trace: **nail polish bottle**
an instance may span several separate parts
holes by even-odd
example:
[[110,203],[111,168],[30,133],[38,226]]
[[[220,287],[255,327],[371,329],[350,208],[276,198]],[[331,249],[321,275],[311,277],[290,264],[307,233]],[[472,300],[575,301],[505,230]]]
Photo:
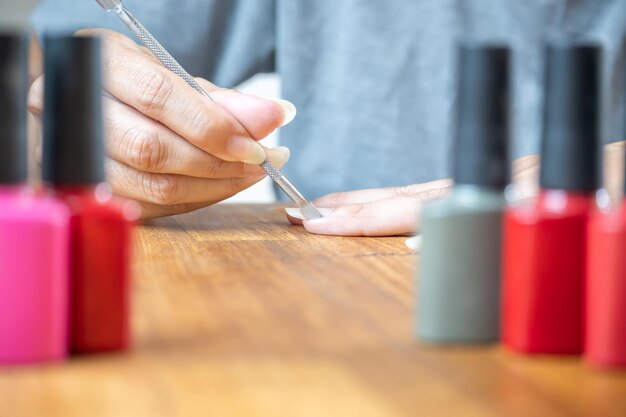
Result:
[[581,354],[583,346],[583,310],[587,225],[590,211],[593,206],[593,196],[599,185],[598,156],[600,141],[600,128],[601,49],[597,44],[556,39],[547,45],[546,52],[545,98],[540,173],[540,196],[534,204],[509,207],[505,215],[503,341],[508,348],[525,353],[566,354]]
[[497,341],[499,337],[501,263],[500,258],[502,215],[506,204],[503,191],[509,180],[508,146],[509,140],[510,51],[508,47],[496,45],[464,44],[459,49],[459,73],[454,170],[453,175],[455,184],[448,196],[424,206],[422,213],[422,247],[417,288],[417,334],[421,340],[434,343],[485,343]]
[[588,249],[586,287],[585,332],[585,359],[591,365],[608,368],[626,368],[626,203],[623,199],[621,204],[613,210],[596,209],[591,215],[588,232]]
[[43,161],[43,180],[56,196],[65,202],[71,213],[71,276],[70,349],[73,354],[120,350],[129,345],[129,309],[131,234],[133,223],[138,216],[136,203],[115,198],[105,182],[102,119],[100,39],[91,37],[49,36],[45,38],[45,93]]
[[27,184],[27,111],[28,67],[27,62],[29,38],[26,34],[2,32],[0,36],[0,365],[18,364],[61,360],[67,355],[68,285],[69,213],[64,204],[52,198],[39,196]]

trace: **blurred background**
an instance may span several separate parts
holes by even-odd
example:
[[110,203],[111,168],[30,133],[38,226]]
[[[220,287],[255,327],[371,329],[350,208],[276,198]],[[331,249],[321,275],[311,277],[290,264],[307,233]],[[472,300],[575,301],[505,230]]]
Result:
[[[237,87],[237,89],[243,92],[267,98],[280,98],[280,79],[278,75],[274,74],[259,74]],[[257,184],[222,202],[223,203],[268,203],[276,201],[276,196],[273,190],[272,182],[268,177]],[[277,130],[262,141],[265,146],[271,148],[279,145],[279,136]]]
[[0,26],[5,27],[10,27],[22,24],[27,21],[32,10],[36,7],[40,0],[0,0]]

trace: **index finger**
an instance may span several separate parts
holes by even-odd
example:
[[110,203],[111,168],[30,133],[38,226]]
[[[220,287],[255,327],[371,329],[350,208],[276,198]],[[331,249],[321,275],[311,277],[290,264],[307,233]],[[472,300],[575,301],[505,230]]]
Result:
[[245,128],[229,113],[220,106],[197,92],[179,77],[145,54],[137,47],[131,47],[116,36],[106,36],[106,57],[103,63],[103,69],[107,82],[107,89],[113,96],[147,116],[158,121],[199,148],[219,158],[230,161],[240,161],[257,164],[265,159],[265,152],[255,141],[250,138]]
[[354,204],[337,207],[326,213],[325,217],[312,220],[303,220],[303,224],[307,231],[314,234],[348,236],[389,236],[404,235],[414,233],[418,227],[418,216],[422,207],[414,197],[395,197],[362,204]]
[[329,194],[313,201],[315,204],[321,207],[336,207],[346,205],[361,204],[373,202],[379,200],[396,197],[413,196],[423,201],[429,201],[441,197],[452,186],[452,180],[444,179],[429,182],[398,187],[392,187],[367,189]]

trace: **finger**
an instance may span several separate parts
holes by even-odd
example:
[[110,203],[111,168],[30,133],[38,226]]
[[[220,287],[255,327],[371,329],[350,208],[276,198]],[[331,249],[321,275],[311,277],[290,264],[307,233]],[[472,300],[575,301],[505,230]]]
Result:
[[[147,116],[163,124],[199,148],[221,159],[232,161],[241,161],[253,164],[261,163],[266,157],[262,147],[249,137],[244,127],[229,113],[218,104],[208,99],[197,92],[180,78],[152,59],[148,59],[137,47],[129,48],[126,42],[118,41],[118,37],[107,37],[105,58],[103,65],[103,71],[105,76],[107,89],[113,96]],[[272,130],[279,126],[277,122],[274,126],[270,126],[265,130]]]
[[[304,216],[301,212],[299,208],[291,208],[289,207],[284,209],[287,216],[288,221],[292,224],[295,225],[303,225]],[[318,210],[319,212],[319,207]]]
[[28,127],[29,131],[29,149],[33,150],[34,154],[34,165],[31,166],[33,171],[38,171],[42,161],[42,132],[43,102],[44,79],[42,75],[41,77],[36,78],[29,90],[28,97],[28,101],[29,123]]
[[169,174],[157,174],[139,171],[112,159],[107,159],[107,176],[116,194],[142,202],[165,206],[199,203],[213,203],[229,197],[261,180],[263,175],[232,179],[208,179]]
[[38,117],[41,117],[43,114],[44,100],[44,77],[40,76],[33,82],[29,90],[28,97],[28,108],[29,112]]
[[416,184],[400,187],[392,187],[360,190],[348,192],[333,193],[320,198],[314,201],[314,204],[320,207],[335,207],[353,204],[362,204],[384,199],[396,197],[415,196],[424,201],[429,201],[443,196],[452,185],[452,181],[447,179],[443,179],[420,184]]
[[40,117],[32,113],[28,113],[28,145],[29,155],[33,155],[29,160],[30,177],[34,182],[38,182],[41,174],[40,169],[43,157],[42,150],[42,136],[41,121]]
[[262,173],[261,167],[254,165],[225,161],[207,153],[193,145],[163,125],[151,119],[147,118],[134,109],[112,98],[105,98],[105,128],[107,139],[107,152],[110,157],[140,171],[155,173],[165,173],[207,178],[233,178]]
[[[300,208],[289,208],[289,207],[284,209],[290,222],[295,225],[302,225],[305,217]],[[317,211],[319,212],[321,216],[325,217],[331,214],[334,209],[332,208],[323,208],[317,207]]]
[[[170,174],[160,174],[140,171],[107,157],[107,177],[113,189],[116,194],[142,202],[165,206],[202,203],[209,204],[225,199],[249,187],[263,178],[265,174],[263,173],[240,178],[220,179],[209,179]],[[271,161],[278,166],[282,166],[286,161],[281,153],[275,153],[281,159]]]
[[287,100],[270,100],[228,89],[218,89],[208,81],[201,78],[196,78],[196,81],[207,91],[211,91],[211,98],[236,118],[254,138],[258,140],[262,139],[271,133],[278,127],[286,125],[295,118],[297,111],[295,106]]
[[414,233],[417,229],[418,216],[421,206],[420,202],[414,197],[395,197],[367,203],[348,205],[334,208],[327,216],[319,219],[303,221],[304,226],[310,233],[326,235],[355,236],[387,236],[402,235]]

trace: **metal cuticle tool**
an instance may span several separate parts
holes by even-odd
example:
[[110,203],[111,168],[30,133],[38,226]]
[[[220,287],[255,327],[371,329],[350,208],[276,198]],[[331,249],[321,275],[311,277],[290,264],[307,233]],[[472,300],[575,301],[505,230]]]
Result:
[[[107,11],[114,12],[133,33],[161,62],[164,66],[181,78],[197,91],[212,101],[211,97],[196,81],[167,51],[151,34],[132,14],[123,4],[121,0],[95,0]],[[285,193],[300,209],[303,216],[309,219],[315,219],[323,217],[316,207],[303,196],[298,190],[272,163],[268,158],[260,165],[266,173]]]

